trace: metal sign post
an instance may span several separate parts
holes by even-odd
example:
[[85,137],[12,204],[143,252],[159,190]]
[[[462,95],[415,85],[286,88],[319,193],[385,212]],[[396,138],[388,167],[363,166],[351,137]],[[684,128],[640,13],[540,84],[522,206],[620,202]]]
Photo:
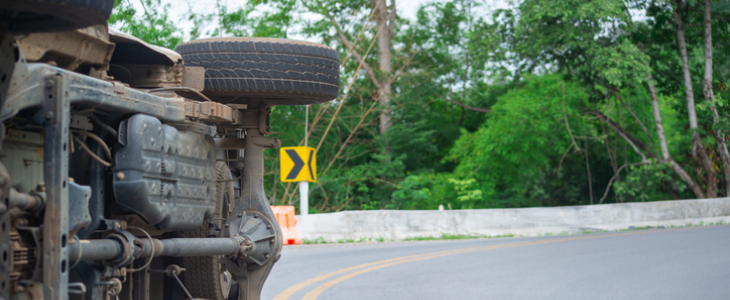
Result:
[[299,183],[300,205],[300,215],[308,215],[308,205],[309,207],[308,198],[309,188],[308,181],[304,181]]
[[[299,183],[300,189],[299,187],[300,199],[300,215],[308,215],[309,202],[308,199],[309,190],[308,181],[303,181]],[[304,140],[304,146],[307,147],[308,145],[308,121],[309,107],[308,104],[305,108],[305,124],[304,128],[305,133]]]

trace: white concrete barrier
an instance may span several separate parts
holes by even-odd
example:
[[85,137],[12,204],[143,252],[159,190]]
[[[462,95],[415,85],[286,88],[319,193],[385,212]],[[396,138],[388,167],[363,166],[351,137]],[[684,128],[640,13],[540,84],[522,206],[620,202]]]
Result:
[[299,216],[297,226],[304,239],[313,239],[322,238],[329,241],[345,240],[349,239],[356,240],[372,238],[382,238],[392,240],[399,240],[410,237],[439,237],[446,234],[489,236],[536,236],[548,234],[559,234],[586,231],[608,231],[643,227],[678,226],[719,223],[730,224],[730,198],[707,199],[579,206],[502,209],[404,211],[399,210],[350,211]]

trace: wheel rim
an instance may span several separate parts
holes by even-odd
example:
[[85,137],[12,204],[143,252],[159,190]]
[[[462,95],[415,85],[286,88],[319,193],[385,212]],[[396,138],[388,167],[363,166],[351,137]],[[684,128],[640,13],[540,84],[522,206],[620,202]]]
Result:
[[230,293],[231,287],[232,287],[233,279],[230,273],[225,268],[223,269],[224,271],[219,275],[220,281],[220,286],[222,294],[224,297],[224,299],[227,299]]

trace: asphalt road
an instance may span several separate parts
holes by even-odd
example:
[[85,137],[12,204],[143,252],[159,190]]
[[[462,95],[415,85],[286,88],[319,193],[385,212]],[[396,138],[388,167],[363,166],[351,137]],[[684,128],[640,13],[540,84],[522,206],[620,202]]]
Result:
[[313,245],[286,247],[264,286],[263,299],[285,300],[374,299],[730,299],[730,226],[713,226],[530,238],[512,238],[367,244]]

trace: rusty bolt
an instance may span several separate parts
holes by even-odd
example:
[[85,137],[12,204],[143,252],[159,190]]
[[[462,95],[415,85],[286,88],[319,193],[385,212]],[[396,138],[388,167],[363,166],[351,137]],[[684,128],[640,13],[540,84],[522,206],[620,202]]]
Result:
[[117,179],[119,180],[123,180],[125,178],[125,174],[122,172],[118,172],[116,175]]
[[250,240],[246,239],[245,242],[246,245],[249,246],[252,244]]
[[37,184],[36,190],[39,192],[45,192],[45,186],[44,182],[41,182]]
[[116,222],[114,223],[114,227],[117,231],[118,230],[121,228],[121,224],[120,224]]

